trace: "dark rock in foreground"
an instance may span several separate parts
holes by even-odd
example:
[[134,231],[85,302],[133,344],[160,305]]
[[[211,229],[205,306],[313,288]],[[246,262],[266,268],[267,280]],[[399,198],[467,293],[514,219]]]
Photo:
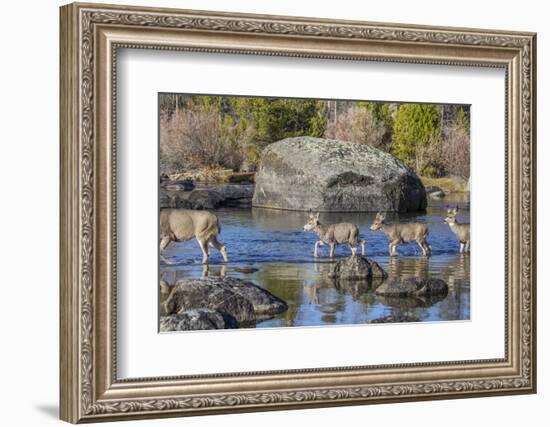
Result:
[[221,313],[217,311],[209,309],[195,309],[184,311],[177,314],[166,316],[161,316],[160,321],[160,332],[177,331],[205,330],[216,329],[233,329],[239,327],[236,319],[229,315]]
[[417,322],[421,320],[408,314],[393,314],[374,319],[369,322],[373,324],[388,323],[402,323]]
[[252,325],[257,321],[283,312],[288,309],[286,302],[273,295],[266,290],[248,281],[236,278],[226,277],[207,277],[199,279],[182,279],[178,281],[167,299],[161,306],[161,314],[166,315],[181,314],[192,309],[209,309],[217,312],[224,316],[229,316],[235,319],[239,326]]
[[448,286],[446,282],[440,279],[428,278],[405,278],[403,279],[390,279],[376,289],[376,294],[388,297],[406,297],[413,296],[420,297],[425,296],[446,295],[448,292]]
[[364,280],[379,279],[384,280],[387,276],[387,274],[381,266],[374,261],[362,256],[353,256],[343,260],[338,261],[334,266],[332,271],[328,273],[329,278],[346,281],[351,280]]
[[400,160],[389,154],[368,145],[310,137],[298,137],[285,139],[269,145],[263,152],[259,168],[255,178],[256,186],[252,203],[254,207],[261,207],[293,210],[331,212],[396,211],[402,212],[423,210],[427,207],[426,193],[422,183],[413,170]]

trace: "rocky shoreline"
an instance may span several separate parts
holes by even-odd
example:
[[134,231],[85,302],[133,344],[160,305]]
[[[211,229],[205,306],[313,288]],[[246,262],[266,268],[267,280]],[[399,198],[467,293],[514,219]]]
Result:
[[207,210],[232,207],[233,208],[251,208],[255,185],[250,183],[236,184],[195,184],[186,180],[186,185],[179,181],[174,182],[171,181],[166,183],[161,184],[160,193],[160,208],[178,208],[202,210]]

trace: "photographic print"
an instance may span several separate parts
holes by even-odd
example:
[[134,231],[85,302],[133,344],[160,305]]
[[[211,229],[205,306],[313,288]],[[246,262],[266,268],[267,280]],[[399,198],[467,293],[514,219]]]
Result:
[[470,130],[470,107],[466,105],[256,97],[160,93],[159,98],[159,220],[160,332],[215,329],[321,326],[378,323],[469,320],[470,312]]

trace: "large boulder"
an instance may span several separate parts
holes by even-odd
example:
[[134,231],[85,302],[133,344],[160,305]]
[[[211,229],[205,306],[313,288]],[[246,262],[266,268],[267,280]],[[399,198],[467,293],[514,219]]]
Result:
[[387,297],[421,297],[441,295],[447,295],[448,291],[448,286],[446,282],[441,279],[433,278],[410,277],[410,278],[399,279],[401,278],[389,279],[376,289],[376,294]]
[[390,154],[377,149],[368,145],[309,137],[298,137],[285,139],[269,145],[263,152],[259,168],[255,179],[256,186],[252,203],[254,207],[262,207],[306,211],[311,209],[315,211],[329,212],[397,211],[402,212],[423,210],[427,207],[426,193],[422,183],[412,169]]
[[246,280],[229,277],[207,277],[198,279],[182,279],[178,280],[169,296],[161,305],[161,315],[171,315],[178,314],[195,309],[211,309],[225,316],[229,316],[235,319],[240,326],[253,324],[258,321],[286,311],[288,307],[286,303],[266,290]]
[[218,329],[233,329],[238,327],[238,323],[232,316],[209,309],[192,309],[176,314],[160,317],[160,332],[179,331],[203,330]]

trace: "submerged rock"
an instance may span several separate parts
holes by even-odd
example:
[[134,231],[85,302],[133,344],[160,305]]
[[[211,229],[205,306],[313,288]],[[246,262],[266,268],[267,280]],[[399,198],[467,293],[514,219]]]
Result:
[[266,290],[248,281],[241,279],[229,277],[207,277],[199,279],[179,279],[170,295],[162,305],[161,312],[166,315],[179,314],[189,310],[198,309],[211,309],[223,315],[228,315],[235,319],[240,326],[253,324],[257,321],[286,311],[288,307],[286,303]]
[[378,279],[382,280],[387,278],[387,274],[381,266],[374,261],[362,256],[353,256],[344,260],[340,260],[334,265],[333,270],[329,272],[328,277],[337,280],[351,281],[356,280],[365,280]]
[[162,182],[161,180],[161,184],[163,188],[169,191],[189,191],[194,190],[195,186],[194,182],[190,179],[183,179],[185,180],[176,181]]
[[245,274],[252,274],[260,270],[258,268],[250,267],[234,267],[234,271]]
[[422,183],[413,170],[392,155],[368,145],[310,137],[298,137],[285,139],[269,145],[263,152],[259,168],[255,178],[256,184],[252,206],[293,210],[331,212],[396,211],[402,212],[423,210],[427,207],[426,193]]
[[177,331],[203,330],[218,329],[233,329],[239,327],[235,318],[227,314],[223,314],[217,311],[209,309],[194,309],[181,312],[176,314],[165,316],[161,316],[160,321],[160,332]]
[[424,296],[447,295],[448,291],[448,286],[446,282],[441,279],[431,278],[423,278],[413,277],[411,278],[405,278],[401,279],[397,278],[388,280],[376,289],[376,294],[388,297],[407,297],[411,296],[420,297]]
[[440,199],[445,197],[445,193],[442,191],[436,191],[434,192],[429,193],[429,194],[430,197],[436,199]]
[[371,280],[356,280],[350,281],[342,280],[338,280],[333,283],[335,288],[341,293],[351,295],[352,299],[355,301],[359,300],[360,298],[372,289],[373,285]]

